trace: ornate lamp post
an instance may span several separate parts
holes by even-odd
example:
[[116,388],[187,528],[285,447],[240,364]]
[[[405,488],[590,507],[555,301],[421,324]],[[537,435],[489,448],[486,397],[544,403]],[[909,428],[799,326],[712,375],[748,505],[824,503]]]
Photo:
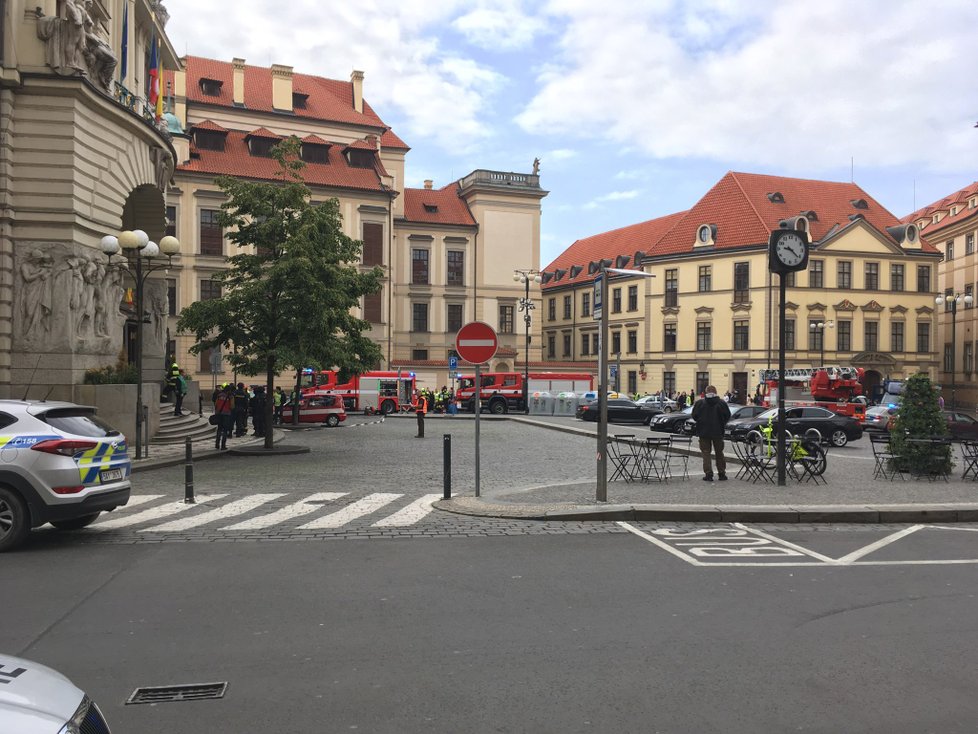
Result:
[[[150,240],[148,235],[143,230],[125,230],[117,236],[107,235],[101,239],[101,250],[107,255],[110,266],[115,265],[128,268],[131,264],[135,267],[136,303],[137,322],[136,335],[137,348],[136,353],[137,388],[135,455],[136,459],[143,458],[143,444],[142,439],[144,418],[143,395],[142,389],[143,379],[143,351],[144,287],[146,280],[151,273],[171,266],[173,256],[178,255],[180,250],[180,243],[174,236],[164,236],[158,245]],[[166,263],[152,264],[153,259],[163,254],[166,258]],[[113,256],[120,253],[120,249],[124,257],[124,261],[113,261]]]
[[514,269],[514,281],[523,283],[525,287],[525,294],[519,303],[519,310],[524,313],[525,335],[525,346],[523,391],[524,413],[529,415],[528,394],[528,365],[530,346],[531,311],[535,309],[535,305],[530,298],[529,289],[531,281],[537,284],[541,283],[542,279],[541,274],[535,269],[524,270],[520,269]]
[[824,333],[826,328],[834,328],[834,321],[823,322],[810,323],[810,331],[818,336],[820,347],[820,362],[819,367],[824,367],[825,357],[825,335]]
[[975,299],[970,295],[955,294],[951,296],[946,296],[940,295],[935,298],[935,303],[939,306],[946,304],[949,308],[952,319],[951,346],[950,372],[951,374],[951,409],[956,411],[956,397],[955,393],[956,383],[956,317],[957,307],[959,303],[963,303],[966,307],[970,307]]

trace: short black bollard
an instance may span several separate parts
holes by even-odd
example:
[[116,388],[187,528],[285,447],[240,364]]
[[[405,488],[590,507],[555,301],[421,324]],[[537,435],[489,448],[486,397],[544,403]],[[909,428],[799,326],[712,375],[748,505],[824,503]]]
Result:
[[204,416],[203,415],[203,396],[201,391],[198,391],[198,412],[200,417]]
[[444,487],[443,496],[444,499],[451,499],[451,434],[443,434],[443,441]]
[[195,504],[194,489],[192,443],[191,439],[188,435],[185,439],[186,458],[185,463],[185,504]]

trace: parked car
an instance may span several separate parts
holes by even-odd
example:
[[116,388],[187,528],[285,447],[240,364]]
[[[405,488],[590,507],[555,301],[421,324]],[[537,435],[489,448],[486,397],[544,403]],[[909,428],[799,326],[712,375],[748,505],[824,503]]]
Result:
[[[334,427],[345,421],[347,416],[341,395],[322,395],[312,394],[303,397],[299,403],[299,423],[315,423],[324,424],[330,427]],[[285,413],[286,422],[290,422],[291,414],[290,407],[287,407]]]
[[653,418],[650,424],[650,429],[654,431],[659,431],[673,433],[677,434],[682,433],[682,428],[685,421],[690,418],[692,410],[692,405],[680,411],[675,411],[671,413],[663,413]]
[[28,660],[0,654],[0,673],[3,683],[0,687],[0,731],[21,734],[79,734],[110,734],[110,730],[98,706],[65,676],[50,668]]
[[128,502],[131,490],[130,480],[131,466],[125,436],[97,418],[95,408],[57,401],[0,400],[0,540],[0,552],[8,550],[23,542],[31,529],[49,523],[59,529],[79,529],[90,524],[104,511],[109,511]]
[[[769,409],[762,406],[748,405],[740,405],[730,404],[729,406],[731,413],[731,420],[754,417]],[[682,432],[687,435],[692,435],[695,433],[696,421],[690,417],[682,424]]]
[[[962,411],[952,411],[946,410],[941,412],[946,420],[949,435],[955,440],[978,440],[978,420],[974,417]],[[892,430],[895,424],[896,410],[894,410],[886,425],[886,430]]]
[[647,405],[660,409],[661,412],[670,413],[678,410],[678,404],[673,400],[665,397],[661,398],[656,395],[646,395],[635,401],[640,404]]
[[[592,390],[593,391],[588,391],[583,394],[581,399],[581,403],[586,404],[596,403],[598,400],[598,391]],[[616,391],[608,391],[607,395],[608,399],[616,399],[625,397]]]
[[897,409],[886,405],[879,405],[868,408],[862,421],[864,430],[877,430],[882,431],[886,430],[890,417],[896,414]]
[[[607,402],[608,410],[608,421],[616,423],[637,423],[648,424],[651,419],[659,413],[659,409],[640,405],[626,398],[609,398]],[[575,416],[586,421],[597,421],[599,418],[598,401],[591,403],[578,405]]]
[[[837,447],[845,446],[849,441],[861,438],[863,433],[862,427],[858,421],[848,416],[843,416],[821,407],[809,406],[788,408],[785,412],[787,430],[796,435],[805,435],[816,429],[823,440]],[[764,428],[777,417],[777,408],[772,408],[752,418],[743,418],[728,422],[725,433],[730,438],[742,441],[750,431]]]

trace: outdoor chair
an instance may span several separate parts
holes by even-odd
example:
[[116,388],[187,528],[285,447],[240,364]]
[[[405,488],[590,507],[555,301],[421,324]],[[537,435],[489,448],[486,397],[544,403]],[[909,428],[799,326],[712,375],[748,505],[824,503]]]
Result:
[[828,484],[823,475],[827,467],[827,454],[817,441],[795,437],[789,437],[786,444],[786,460],[793,476],[800,482],[812,482],[816,484]]
[[906,443],[912,446],[915,460],[911,462],[910,470],[912,478],[916,479],[925,478],[932,482],[942,478],[945,482],[949,481],[950,467],[950,460],[945,458],[952,453],[947,450],[951,443],[951,437],[934,437],[930,438],[907,438]]
[[962,479],[968,479],[969,477],[973,480],[978,481],[978,441],[964,440],[961,444],[961,449],[963,469]]
[[679,476],[684,479],[689,479],[689,460],[692,449],[692,437],[674,435],[669,437],[669,451],[668,456],[670,476]]
[[615,434],[608,443],[608,451],[614,470],[608,481],[614,481],[618,479],[623,479],[627,482],[631,482],[642,475],[640,463],[641,458],[640,449],[634,442],[636,438],[635,434]]
[[644,444],[644,452],[641,460],[643,481],[667,481],[670,476],[669,453],[670,439],[666,437],[647,437]]
[[873,479],[883,478],[892,481],[898,474],[901,478],[906,479],[897,466],[897,455],[893,452],[888,435],[876,434],[870,434],[870,438],[875,464]]

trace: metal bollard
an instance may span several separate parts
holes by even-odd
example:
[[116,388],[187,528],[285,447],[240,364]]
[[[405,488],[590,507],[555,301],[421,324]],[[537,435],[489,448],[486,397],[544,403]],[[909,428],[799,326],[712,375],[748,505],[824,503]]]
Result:
[[202,392],[198,391],[198,412],[200,417],[204,416],[203,415],[203,399]]
[[185,439],[186,458],[185,463],[185,498],[184,502],[187,504],[195,504],[194,489],[192,443],[191,439],[188,435]]
[[444,484],[443,499],[451,499],[451,434],[443,434],[443,464]]

